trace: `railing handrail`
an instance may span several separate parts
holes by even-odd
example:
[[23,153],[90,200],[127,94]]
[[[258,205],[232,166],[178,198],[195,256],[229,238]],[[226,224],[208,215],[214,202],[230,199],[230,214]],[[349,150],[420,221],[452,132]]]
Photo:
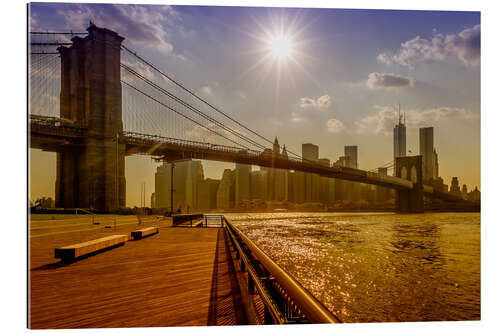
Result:
[[252,253],[253,256],[258,260],[280,285],[285,289],[287,293],[311,323],[341,323],[340,319],[333,314],[316,298],[295,279],[277,264],[268,256],[240,230],[224,217],[226,225],[229,228],[238,235]]

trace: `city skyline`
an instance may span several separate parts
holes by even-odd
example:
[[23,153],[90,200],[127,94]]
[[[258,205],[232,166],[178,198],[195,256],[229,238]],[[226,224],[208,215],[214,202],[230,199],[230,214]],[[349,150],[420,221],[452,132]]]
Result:
[[[335,161],[342,155],[344,146],[355,145],[359,148],[359,168],[372,170],[392,159],[392,129],[395,124],[393,105],[399,102],[407,116],[407,148],[415,153],[419,150],[418,127],[435,127],[434,145],[439,153],[440,174],[448,184],[455,175],[471,189],[480,185],[479,166],[479,52],[475,43],[479,43],[479,13],[346,10],[327,9],[324,15],[317,15],[318,10],[174,6],[158,8],[156,17],[152,6],[53,4],[36,4],[31,6],[31,30],[85,29],[88,15],[97,24],[108,26],[127,36],[126,43],[174,73],[175,77],[193,88],[198,88],[198,93],[254,128],[259,128],[269,138],[278,137],[290,151],[299,152],[302,143],[309,142],[320,147],[320,156]],[[289,80],[283,80],[278,88],[276,61],[264,62],[241,78],[233,72],[243,68],[251,68],[261,57],[262,41],[249,31],[262,29],[266,16],[272,21],[282,19],[286,27],[297,22],[313,21],[297,34],[296,56],[305,71],[289,63],[282,66],[289,69]],[[147,157],[126,157],[127,205],[132,206],[139,202],[139,183],[147,182],[147,199],[153,193],[155,164]],[[34,165],[43,163],[49,171],[55,164],[55,155],[32,150],[31,178],[32,197],[53,196],[55,179],[42,170],[35,170]],[[242,28],[223,35],[228,40],[220,41],[209,32],[206,43],[196,39],[202,27],[194,21],[213,23],[217,31],[230,31],[228,23],[221,19],[222,14],[231,21],[244,18]],[[225,55],[228,71],[223,73],[212,70],[222,66],[213,49],[213,40],[240,48],[237,56]],[[384,22],[393,17],[405,18],[410,26],[389,37],[381,37],[388,28]],[[235,165],[202,161],[207,178],[221,179],[224,169]],[[154,28],[167,30],[184,28],[192,39],[189,45]],[[357,17],[371,17],[357,32],[363,32],[362,38],[353,34],[347,21]],[[375,28],[380,43],[360,50],[359,41],[372,37],[368,26]],[[137,33],[140,27],[160,40],[155,44],[151,41],[140,44]],[[327,30],[344,32],[333,39],[339,42],[335,53],[329,53],[333,37],[320,33]],[[125,15],[124,7],[142,15],[135,23]],[[358,63],[346,56],[349,50],[363,60]],[[333,17],[341,19],[334,30],[327,21]],[[105,19],[112,11],[123,13],[110,21]],[[429,17],[425,23],[416,23],[418,17]],[[307,34],[321,36],[320,41],[308,38]],[[175,72],[179,62],[184,63],[183,71]],[[340,64],[352,68],[352,73],[346,73]],[[203,60],[198,57],[206,51],[210,51]],[[461,146],[461,156],[456,153],[456,146]],[[155,17],[147,24],[146,17]],[[69,20],[78,14],[79,20]],[[259,81],[256,89],[249,88]],[[300,71],[303,81],[297,80]],[[60,9],[48,13],[55,6]],[[295,135],[299,129],[302,136]]]

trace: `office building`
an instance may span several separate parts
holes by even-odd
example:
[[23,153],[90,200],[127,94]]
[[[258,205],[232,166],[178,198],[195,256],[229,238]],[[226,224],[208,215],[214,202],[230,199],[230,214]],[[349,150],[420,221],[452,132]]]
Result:
[[315,145],[311,143],[305,143],[303,144],[302,145],[302,158],[313,162],[318,160],[319,158],[319,146]]
[[344,149],[345,162],[345,166],[348,167],[357,169],[358,167],[358,147],[356,146],[345,146]]
[[393,150],[394,164],[397,157],[402,157],[406,156],[406,127],[405,122],[399,111],[398,118],[398,124],[396,124],[393,130]]
[[226,210],[234,208],[235,202],[235,171],[229,169],[225,169],[224,171],[217,190],[217,209],[221,209]]
[[217,208],[217,193],[220,182],[220,180],[218,180],[207,178],[207,179],[199,181],[197,185],[197,207],[196,207],[198,211],[203,211],[212,210]]
[[424,128],[419,128],[419,154],[422,155],[422,172],[423,181],[426,182],[429,180],[433,179],[435,174],[434,170],[435,166],[435,162],[434,157],[435,157],[434,144],[433,127],[428,127]]
[[450,193],[458,195],[462,194],[461,193],[459,184],[458,177],[453,177],[451,182],[450,189]]
[[245,200],[250,200],[250,181],[251,165],[243,164],[236,164],[235,173],[235,202],[237,206],[240,203]]
[[[187,160],[174,162],[173,167],[173,210],[176,211],[186,212],[196,208],[197,188],[197,182],[204,179],[201,161]],[[172,163],[168,163],[164,162],[161,166],[157,167],[157,171],[155,174],[155,204],[156,208],[166,208],[170,210],[172,204],[171,197],[172,189],[171,185],[172,171]]]

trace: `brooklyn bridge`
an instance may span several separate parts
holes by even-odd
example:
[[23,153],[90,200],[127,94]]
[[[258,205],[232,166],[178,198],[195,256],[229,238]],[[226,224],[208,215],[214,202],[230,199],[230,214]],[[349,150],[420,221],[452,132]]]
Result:
[[424,196],[447,201],[458,201],[462,199],[422,184],[422,156],[398,157],[395,162],[395,176],[386,176],[374,172],[334,165],[327,165],[303,158],[291,150],[285,155],[272,153],[273,141],[211,104],[154,64],[123,44],[124,38],[117,33],[91,24],[85,33],[31,32],[29,54],[29,147],[57,153],[56,190],[56,206],[67,208],[93,207],[102,211],[114,211],[126,205],[125,156],[136,154],[146,155],[167,161],[174,161],[187,158],[227,162],[314,173],[327,177],[386,187],[396,190],[396,211],[418,213],[424,210]]

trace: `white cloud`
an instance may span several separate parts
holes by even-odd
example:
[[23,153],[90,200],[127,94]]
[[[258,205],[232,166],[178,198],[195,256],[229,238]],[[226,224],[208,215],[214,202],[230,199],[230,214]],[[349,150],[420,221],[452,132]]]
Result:
[[389,89],[394,90],[412,87],[414,86],[414,79],[401,76],[391,73],[382,73],[374,72],[369,74],[367,79],[366,84],[370,89]]
[[328,120],[326,124],[327,128],[328,131],[332,133],[339,133],[346,130],[344,129],[346,129],[344,125],[340,120],[333,118],[332,118]]
[[307,97],[302,97],[300,100],[300,104],[299,104],[301,108],[306,108],[315,107],[325,109],[323,108],[328,108],[331,106],[332,102],[331,101],[331,97],[326,94],[321,96],[316,99]]
[[444,36],[443,34],[434,34],[431,39],[426,39],[419,36],[402,43],[400,48],[397,53],[392,56],[382,53],[377,56],[379,62],[389,65],[396,63],[413,69],[416,63],[421,62],[426,60],[443,61],[452,57],[457,57],[465,66],[478,66],[480,62],[480,40],[481,38],[480,25],[475,26],[464,30],[457,34],[452,34]]
[[244,92],[240,91],[239,91],[235,94],[237,94],[237,96],[243,100],[246,100],[244,101],[248,100],[248,98],[247,96]]
[[207,95],[212,95],[212,90],[211,86],[207,85],[208,86],[204,86],[200,89],[202,93],[206,94]]
[[301,114],[296,112],[292,112],[292,114],[291,121],[295,123],[299,123],[304,121],[305,120]]
[[[471,111],[463,108],[437,107],[436,108],[404,110],[407,128],[416,128],[428,126],[433,126],[445,119],[457,119],[468,120],[475,119],[479,116]],[[381,106],[375,105],[376,113],[365,117],[355,122],[356,132],[361,134],[374,133],[388,135],[392,135],[393,128],[397,120],[395,109],[391,106]]]
[[126,38],[125,43],[133,44],[136,48],[153,46],[160,52],[167,54],[171,54],[173,50],[173,45],[169,42],[168,27],[173,27],[175,22],[179,22],[179,17],[171,7],[167,6],[116,5],[112,4],[104,5],[84,4],[75,4],[69,9],[62,9],[56,10],[58,14],[64,17],[66,29],[75,31],[83,31],[88,25],[90,19],[99,27],[105,27],[118,33]]

